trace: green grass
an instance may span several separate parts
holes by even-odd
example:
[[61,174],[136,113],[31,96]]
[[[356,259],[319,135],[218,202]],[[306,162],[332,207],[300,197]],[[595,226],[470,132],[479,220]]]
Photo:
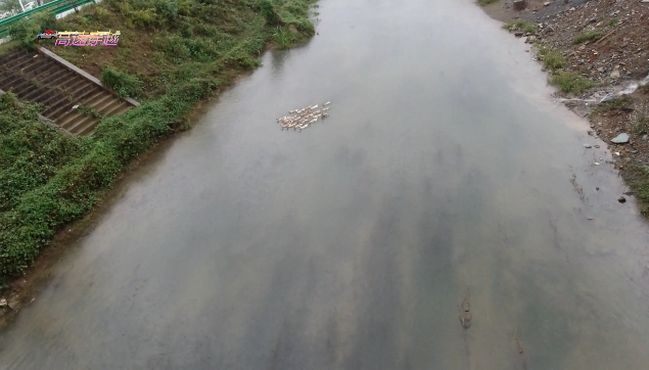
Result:
[[597,31],[589,31],[582,33],[575,37],[573,41],[573,44],[580,44],[582,43],[595,41],[601,38],[603,35],[601,32]]
[[633,120],[632,126],[633,128],[633,132],[638,135],[648,134],[649,132],[649,116],[645,114],[638,114]]
[[545,47],[541,47],[538,52],[538,56],[541,61],[546,69],[552,72],[554,72],[565,67],[566,61],[562,54],[557,50]]
[[[56,52],[80,66],[101,75],[102,79],[123,96],[135,96],[142,104],[119,116],[102,119],[95,134],[88,138],[70,137],[38,121],[38,106],[20,102],[11,93],[0,96],[0,283],[24,272],[43,248],[61,228],[87,214],[131,161],[148,150],[156,142],[187,126],[185,120],[198,103],[216,94],[233,81],[238,75],[259,65],[259,57],[268,44],[289,47],[308,39],[315,32],[307,14],[314,0],[181,0],[106,0],[58,22],[51,28],[66,29],[120,30],[122,34],[119,46],[110,52],[97,48],[55,48]],[[40,28],[40,19],[38,24],[23,24],[14,30],[19,37],[10,47],[29,44],[30,33]]]
[[538,30],[538,25],[535,23],[523,20],[513,20],[506,23],[503,27],[504,28],[511,32],[520,31],[527,33],[536,33]]
[[649,217],[649,166],[639,163],[634,163],[629,165],[625,165],[622,171],[622,176],[633,192],[638,200],[641,212],[645,217]]
[[110,67],[106,67],[102,70],[101,79],[104,85],[112,89],[123,97],[133,97],[140,96],[142,91],[142,83],[137,76],[133,76],[127,73],[122,72]]
[[563,92],[569,94],[580,94],[595,86],[594,82],[578,74],[573,72],[563,71],[556,71],[550,78],[550,83],[555,86],[559,88]]
[[290,48],[295,42],[295,37],[296,39],[295,33],[291,32],[285,28],[279,27],[278,26],[272,36],[273,41],[278,48],[283,49]]

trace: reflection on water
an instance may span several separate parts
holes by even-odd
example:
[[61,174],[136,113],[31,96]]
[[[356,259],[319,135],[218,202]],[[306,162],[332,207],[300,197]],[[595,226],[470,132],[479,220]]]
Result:
[[[645,369],[649,359],[649,236],[632,203],[621,205],[615,201],[624,188],[609,165],[593,166],[611,157],[604,149],[583,149],[595,140],[585,134],[586,124],[550,100],[544,76],[519,41],[509,36],[469,0],[356,1],[322,0],[319,34],[304,48],[266,54],[263,67],[225,94],[194,129],[182,136],[157,161],[135,178],[90,234],[63,261],[42,294],[0,338],[0,368],[134,368],[421,369]],[[287,110],[328,100],[334,103],[330,118],[303,132],[281,131],[274,120]],[[459,322],[460,303],[468,298],[473,320],[466,331]]]

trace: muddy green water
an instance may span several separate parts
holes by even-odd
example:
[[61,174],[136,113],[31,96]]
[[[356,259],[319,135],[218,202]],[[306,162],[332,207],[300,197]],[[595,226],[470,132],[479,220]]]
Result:
[[[607,149],[584,149],[583,143],[601,144],[586,134],[587,124],[551,99],[545,76],[520,41],[510,36],[469,0],[348,1],[321,0],[319,35],[301,49],[265,54],[262,67],[216,101],[194,129],[182,135],[152,163],[135,175],[94,228],[60,261],[49,283],[9,329],[0,334],[0,369],[494,369],[647,369],[649,362],[649,228],[639,217],[632,200],[622,205],[616,200],[625,189],[609,163]],[[287,110],[332,100],[331,118],[300,133],[281,131],[274,120]],[[471,328],[462,329],[457,308],[466,297],[471,304]]]

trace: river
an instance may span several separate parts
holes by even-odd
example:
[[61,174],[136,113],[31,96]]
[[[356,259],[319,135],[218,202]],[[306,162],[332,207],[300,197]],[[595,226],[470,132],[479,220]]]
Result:
[[[545,75],[521,41],[512,37],[470,0],[321,0],[317,37],[301,48],[265,53],[262,67],[239,82],[210,106],[195,127],[182,135],[133,176],[88,233],[66,252],[34,303],[21,312],[16,322],[0,335],[0,369],[339,369],[646,369],[649,362],[649,231],[631,199],[623,205],[616,200],[626,190],[612,166],[606,145],[587,135],[588,124],[552,99]],[[281,130],[275,120],[288,110],[332,100],[330,118],[301,132]],[[463,300],[470,304],[470,328],[464,329],[458,318]]]

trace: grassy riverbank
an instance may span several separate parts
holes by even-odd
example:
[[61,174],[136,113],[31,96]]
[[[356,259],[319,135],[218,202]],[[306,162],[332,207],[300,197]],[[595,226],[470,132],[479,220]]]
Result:
[[34,260],[42,249],[62,227],[88,213],[129,163],[161,139],[187,126],[184,121],[198,103],[217,94],[239,75],[258,66],[260,55],[269,44],[284,49],[306,40],[314,34],[314,27],[309,18],[309,9],[314,0],[104,0],[101,4],[84,9],[79,13],[53,23],[53,19],[39,18],[14,30],[14,35],[27,35],[45,24],[60,30],[121,30],[122,36],[118,48],[55,48],[56,52],[72,62],[98,76],[121,95],[138,99],[142,104],[123,115],[102,120],[96,134],[89,138],[70,137],[38,121],[38,107],[19,101],[10,93],[0,97],[0,282],[22,273]]

